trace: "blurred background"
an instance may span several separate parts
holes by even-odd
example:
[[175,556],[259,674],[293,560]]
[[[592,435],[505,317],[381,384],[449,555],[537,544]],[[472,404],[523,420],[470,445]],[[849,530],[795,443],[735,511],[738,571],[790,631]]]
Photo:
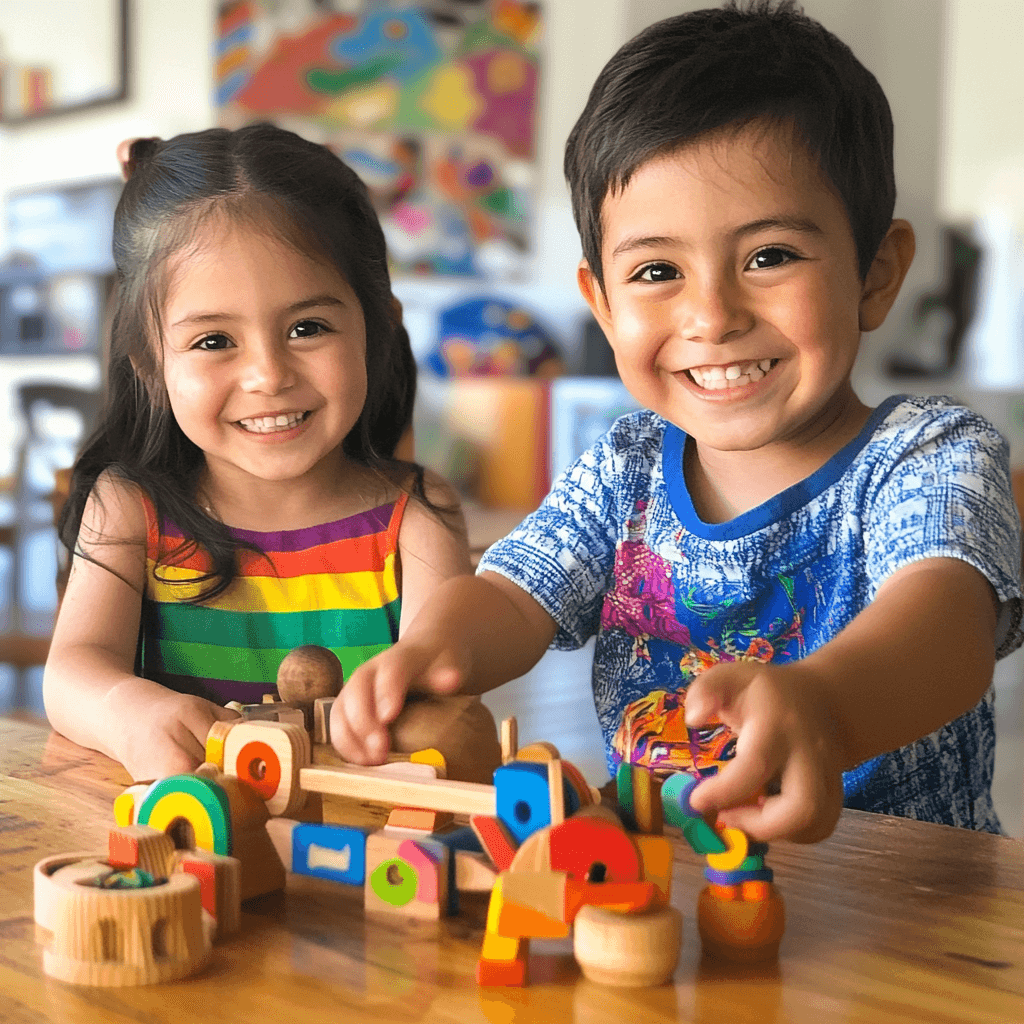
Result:
[[[632,404],[574,282],[579,246],[561,170],[564,143],[601,66],[625,40],[655,20],[708,5],[690,0],[405,0],[174,0],[0,0],[0,644],[0,713],[41,713],[41,669],[57,604],[58,549],[53,524],[67,470],[98,409],[104,315],[113,285],[109,230],[121,183],[114,147],[125,137],[158,136],[269,119],[329,146],[357,169],[371,189],[389,240],[395,283],[421,368],[415,425],[417,456],[455,481],[466,496],[472,543],[478,553],[535,507],[555,475]],[[1024,471],[1024,83],[1019,72],[1024,16],[1019,0],[804,0],[804,9],[840,36],[878,77],[890,100],[896,126],[897,215],[913,221],[919,250],[900,300],[885,326],[865,339],[854,383],[870,405],[895,392],[949,393],[990,418],[1009,439],[1014,469]],[[589,694],[588,652],[548,654],[532,673],[487,697],[497,717],[515,710],[523,739],[550,738],[598,784],[607,777]],[[1023,835],[1024,661],[1012,656],[997,669],[999,739],[997,798],[1008,831]],[[565,737],[552,736],[552,721],[573,721]]]

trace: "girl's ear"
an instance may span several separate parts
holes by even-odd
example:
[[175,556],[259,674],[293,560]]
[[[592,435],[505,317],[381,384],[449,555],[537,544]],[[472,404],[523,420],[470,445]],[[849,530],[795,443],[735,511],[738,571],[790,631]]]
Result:
[[578,265],[577,274],[578,288],[601,327],[609,327],[611,318],[610,309],[604,291],[596,276],[590,268],[587,259],[582,259]]
[[895,301],[914,256],[916,245],[913,229],[908,220],[894,219],[880,245],[863,283],[859,309],[859,326],[862,331],[872,331],[881,326]]

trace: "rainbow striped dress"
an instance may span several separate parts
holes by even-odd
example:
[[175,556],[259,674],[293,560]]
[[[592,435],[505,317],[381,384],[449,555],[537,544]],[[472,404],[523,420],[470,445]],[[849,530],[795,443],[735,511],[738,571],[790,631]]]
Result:
[[199,549],[184,559],[170,555],[182,540],[182,532],[170,521],[158,522],[154,504],[145,497],[147,524],[147,576],[135,672],[179,692],[194,694],[222,704],[234,699],[244,703],[260,702],[264,693],[276,693],[276,670],[286,654],[299,645],[315,644],[329,648],[339,657],[346,678],[359,665],[397,641],[401,606],[395,564],[398,536],[407,496],[403,494],[396,501],[337,521],[305,529],[265,532],[230,529],[235,538],[256,544],[265,556],[243,549],[238,552],[239,573],[228,588],[207,604],[186,603],[204,586],[192,582],[208,570],[209,556]]

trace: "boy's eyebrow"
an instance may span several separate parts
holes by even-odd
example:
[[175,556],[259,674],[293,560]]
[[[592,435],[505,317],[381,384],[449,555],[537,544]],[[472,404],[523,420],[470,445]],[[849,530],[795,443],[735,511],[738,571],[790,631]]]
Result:
[[[326,306],[343,307],[347,304],[340,298],[328,293],[300,300],[286,307],[283,311],[288,314],[298,313],[307,309]],[[191,314],[172,324],[173,327],[205,323],[237,320],[242,318],[238,315],[220,312],[203,312]]]
[[[799,217],[783,217],[764,218],[744,224],[733,230],[730,234],[733,239],[737,239],[766,230],[785,230],[818,235],[823,234],[820,226],[810,219]],[[641,249],[683,245],[682,239],[672,236],[632,236],[626,238],[616,246],[611,255],[613,259],[620,255]]]

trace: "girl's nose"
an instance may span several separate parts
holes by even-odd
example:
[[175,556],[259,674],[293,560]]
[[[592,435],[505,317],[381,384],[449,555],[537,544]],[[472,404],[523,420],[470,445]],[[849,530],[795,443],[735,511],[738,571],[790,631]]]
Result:
[[245,391],[274,395],[291,387],[295,382],[294,372],[286,349],[279,345],[269,343],[253,345],[247,354],[242,377],[242,386]]
[[744,303],[742,290],[738,283],[728,277],[716,275],[702,278],[697,274],[688,280],[682,294],[683,309],[680,327],[687,340],[698,341],[710,344],[719,344],[740,336],[753,326],[753,315]]

